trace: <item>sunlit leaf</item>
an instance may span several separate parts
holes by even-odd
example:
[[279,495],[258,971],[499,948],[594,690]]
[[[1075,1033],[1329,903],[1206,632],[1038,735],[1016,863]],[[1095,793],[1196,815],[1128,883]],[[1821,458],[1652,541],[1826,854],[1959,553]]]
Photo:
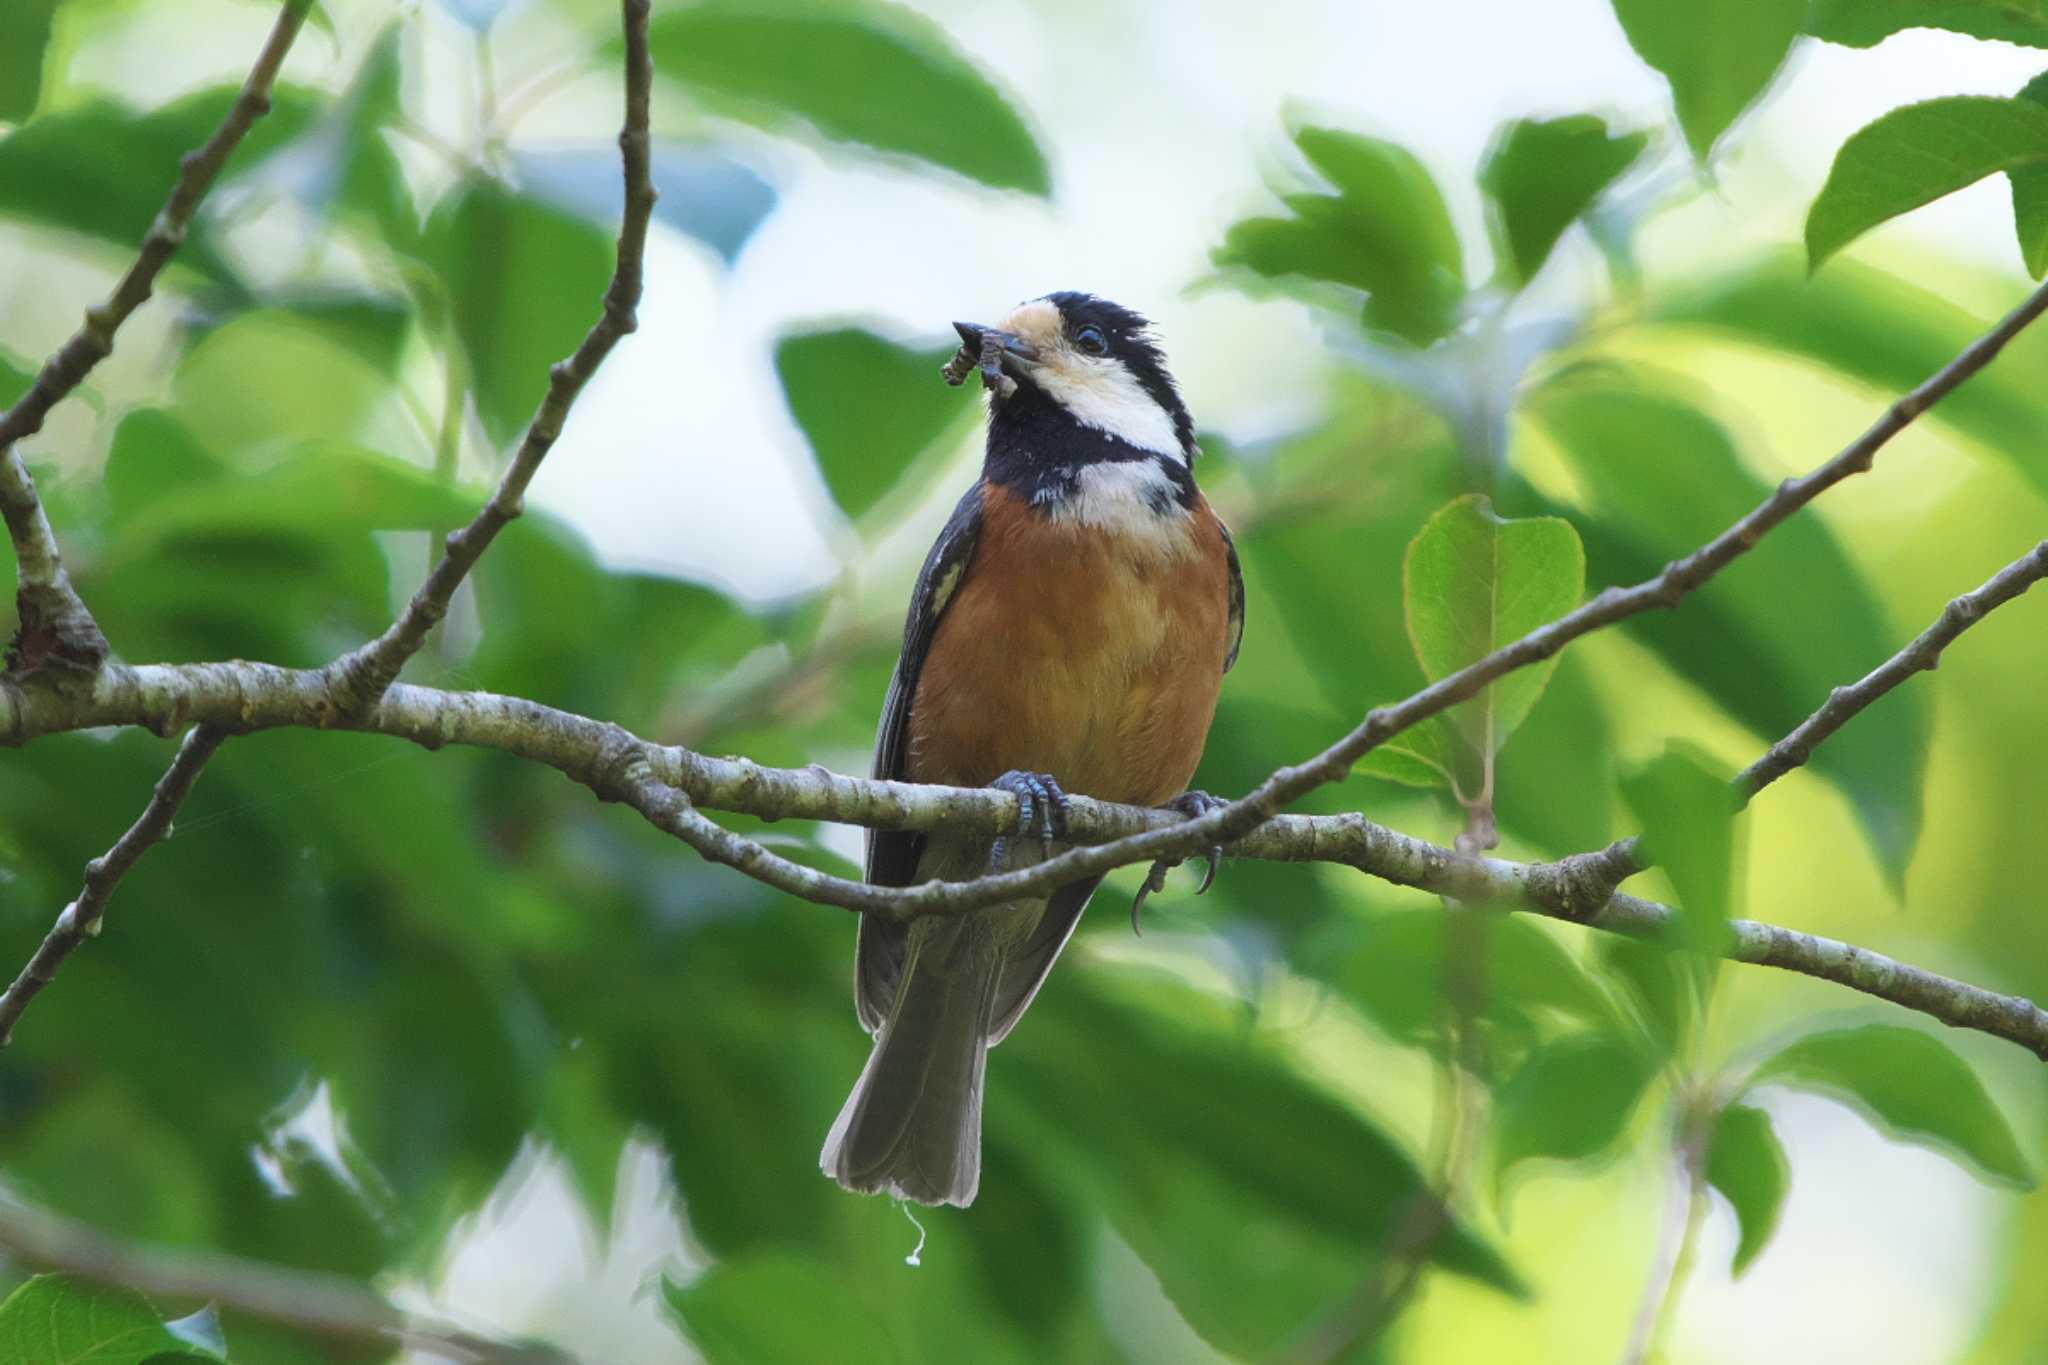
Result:
[[136,1365],[163,1360],[222,1360],[226,1358],[168,1331],[162,1318],[141,1295],[128,1290],[98,1285],[67,1275],[39,1275],[25,1282],[0,1305],[0,1358],[29,1365]]
[[493,441],[508,442],[531,420],[548,387],[550,365],[569,356],[600,312],[601,293],[612,266],[613,250],[606,234],[583,219],[514,193],[495,181],[473,177],[436,209],[427,226],[423,250],[436,267],[474,375],[478,410]]
[[[1764,348],[1810,357],[1870,386],[1875,392],[1871,412],[1927,379],[1991,325],[1992,319],[1974,316],[1938,293],[1846,258],[1808,279],[1788,255],[1672,293],[1652,308],[1656,320],[1708,327]],[[2024,333],[2011,342],[2002,356],[1934,407],[1923,421],[1951,424],[2011,462],[2035,487],[2048,493],[2048,454],[2038,436],[2048,421],[2048,388],[2035,381],[2048,356],[2048,337]]]
[[1665,871],[1679,892],[1679,908],[1676,941],[1701,952],[1714,953],[1723,945],[1733,908],[1736,798],[1727,772],[1695,746],[1673,740],[1662,755],[1621,778],[1621,793],[1644,826],[1642,842],[1646,856]]
[[2042,47],[2048,46],[2048,7],[2039,0],[1814,0],[1807,21],[1807,32],[1828,42],[1857,47],[1871,47],[1898,31],[1915,28],[1941,29],[1985,39]]
[[1851,1105],[1888,1136],[1934,1149],[1993,1181],[2023,1189],[2033,1189],[2036,1179],[2007,1122],[1971,1067],[1941,1040],[1915,1029],[1884,1024],[1810,1034],[1785,1047],[1757,1068],[1752,1084],[1780,1083],[1825,1094]]
[[[2007,172],[2013,204],[2016,232],[2024,264],[2030,275],[2039,280],[2048,270],[2048,166],[2012,169]],[[2027,83],[2018,98],[2048,106],[2048,72]],[[2044,35],[2048,35],[2048,21],[2044,21]]]
[[[1433,681],[1452,674],[1572,609],[1584,591],[1585,561],[1577,533],[1563,518],[1502,519],[1482,495],[1456,499],[1433,515],[1411,542],[1404,563],[1404,599],[1408,635],[1426,676]],[[1509,673],[1451,712],[1460,737],[1489,759],[1524,720],[1542,692],[1555,665],[1554,659]]]
[[[1808,513],[1779,526],[1721,575],[1687,599],[1682,612],[1639,615],[1625,626],[1767,743],[1782,736],[1825,700],[1832,688],[1862,675],[1897,649],[1897,633],[1823,520]],[[1553,382],[1534,395],[1526,407],[1557,441],[1588,497],[1587,515],[1579,518],[1593,584],[1640,582],[1716,535],[1769,495],[1769,485],[1745,468],[1725,431],[1661,380],[1633,372],[1602,371]],[[1930,722],[1926,694],[1902,688],[1817,749],[1811,766],[1849,796],[1877,855],[1896,884],[1918,837]],[[1782,584],[1801,584],[1797,598],[1787,598]]]
[[1295,142],[1311,166],[1336,193],[1296,193],[1281,196],[1292,217],[1247,219],[1234,225],[1213,255],[1217,265],[1241,267],[1270,278],[1295,277],[1346,285],[1367,294],[1364,323],[1419,345],[1435,341],[1451,329],[1465,292],[1462,251],[1442,196],[1422,162],[1397,144],[1335,129],[1307,125],[1294,132]]
[[200,333],[176,369],[174,388],[182,417],[209,447],[243,468],[259,468],[312,435],[346,439],[364,432],[381,406],[391,399],[393,374],[364,356],[365,332],[345,318],[258,307]]
[[2031,99],[2008,99],[1986,96],[1951,96],[1896,108],[1852,135],[1838,152],[1827,180],[1806,216],[1805,238],[1810,268],[1815,269],[1854,238],[1883,222],[1963,188],[1993,173],[2048,169],[2048,107]]
[[1493,1166],[1496,1189],[1506,1190],[1519,1167],[1530,1160],[1587,1161],[1610,1151],[1619,1140],[1654,1070],[1649,1055],[1601,1033],[1564,1038],[1535,1052],[1499,1091],[1496,1108]]
[[1502,274],[1516,287],[1534,278],[1564,231],[1593,205],[1605,189],[1641,155],[1649,140],[1644,132],[1611,134],[1604,120],[1592,115],[1576,115],[1546,120],[1518,119],[1507,125],[1498,136],[1480,173],[1480,186],[1487,193]]
[[0,8],[0,122],[24,122],[37,107],[41,89],[45,51],[50,39],[53,14],[60,0],[11,0]]
[[1688,3],[1670,3],[1666,0],[1612,0],[1616,15],[1635,52],[1669,81],[1679,123],[1696,156],[1704,161],[1721,135],[1768,86],[1806,22],[1808,0],[1692,0]]
[[1738,1221],[1739,1237],[1731,1273],[1740,1276],[1768,1242],[1777,1225],[1790,1184],[1790,1165],[1766,1111],[1735,1103],[1717,1114],[1708,1152],[1706,1175],[1710,1186],[1728,1201]]
[[775,364],[790,411],[808,439],[828,487],[846,517],[856,521],[897,485],[913,461],[947,431],[974,416],[980,407],[943,383],[938,372],[955,347],[919,348],[901,345],[857,326],[787,335],[776,346]]
[[830,138],[912,157],[998,188],[1050,194],[1047,163],[1029,128],[1010,101],[937,25],[906,8],[876,0],[709,0],[658,16],[649,38],[658,74],[712,100],[716,108],[778,130],[799,119]]

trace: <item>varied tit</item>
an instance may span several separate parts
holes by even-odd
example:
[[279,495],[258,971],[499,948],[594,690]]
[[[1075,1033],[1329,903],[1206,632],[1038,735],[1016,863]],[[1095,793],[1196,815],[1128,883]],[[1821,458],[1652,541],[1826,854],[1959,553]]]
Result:
[[[994,840],[903,831],[869,832],[865,879],[878,886],[968,880],[1004,865],[1026,865],[1059,850],[1067,788],[1102,800],[1201,812],[1211,799],[1187,791],[1242,635],[1244,591],[1232,538],[1195,484],[1192,422],[1145,318],[1096,296],[1064,291],[1020,305],[994,328],[955,323],[965,345],[946,375],[956,383],[979,364],[987,381],[989,413],[983,474],[960,501],[927,557],[911,598],[902,652],[882,709],[874,776],[958,786],[992,785],[1018,795],[1021,823],[1036,839]],[[874,1037],[873,1053],[826,1139],[820,1166],[848,1189],[966,1206],[977,1194],[985,1057],[1027,1011],[1101,879],[1091,876],[1051,894],[959,914],[896,919],[870,912],[859,923],[855,993],[859,1021]]]

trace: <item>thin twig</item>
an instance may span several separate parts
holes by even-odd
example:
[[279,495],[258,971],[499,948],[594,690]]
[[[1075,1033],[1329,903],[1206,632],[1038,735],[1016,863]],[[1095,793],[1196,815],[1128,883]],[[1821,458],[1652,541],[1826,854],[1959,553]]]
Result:
[[1825,703],[1734,780],[1745,800],[1786,773],[1808,762],[1815,748],[1872,703],[1919,672],[1935,669],[1946,646],[1995,608],[2024,594],[2035,583],[2048,577],[2048,540],[2043,541],[1976,589],[1949,602],[1933,625],[1868,675],[1853,684],[1835,688]]
[[1673,1157],[1668,1205],[1655,1261],[1649,1274],[1621,1365],[1646,1365],[1665,1337],[1680,1294],[1690,1270],[1707,1206],[1704,1184],[1712,1115],[1703,1108],[1684,1117]]
[[287,0],[224,122],[204,145],[183,155],[173,192],[145,235],[137,258],[105,302],[87,310],[82,326],[42,367],[28,392],[0,416],[0,505],[16,555],[20,584],[17,596],[19,628],[9,665],[9,673],[24,674],[51,663],[89,675],[107,658],[108,643],[63,569],[59,548],[33,480],[16,446],[41,429],[48,414],[112,351],[117,330],[151,295],[158,275],[183,242],[199,206],[245,134],[271,108],[271,92],[284,59],[302,26],[312,0]]
[[[981,905],[981,882],[892,888],[847,881],[783,859],[709,821],[702,809],[730,811],[767,819],[827,820],[881,829],[946,830],[992,837],[1015,826],[1014,798],[986,788],[952,788],[851,777],[816,766],[785,770],[653,744],[615,725],[514,697],[395,684],[369,713],[348,719],[343,728],[395,736],[434,750],[452,744],[494,749],[553,767],[609,800],[626,800],[673,832],[723,853],[723,860],[814,902],[894,915],[965,912]],[[1641,869],[1628,842],[1546,864],[1468,857],[1349,814],[1273,817],[1234,844],[1233,857],[1344,864],[1389,882],[1500,909],[1517,909],[1650,940],[1663,936],[1675,913],[1663,905],[1614,892],[1620,882]],[[107,667],[91,694],[0,687],[0,743],[19,744],[43,735],[106,726],[143,726],[166,734],[194,721],[240,731],[323,725],[334,712],[326,673],[235,660],[220,663]],[[1724,956],[1824,979],[2022,1045],[2048,1061],[2048,1014],[2028,1000],[1984,990],[1833,940],[1748,920],[1730,924]],[[1178,813],[1103,803],[1077,795],[1070,800],[1069,838],[1099,845],[1186,826]]]
[[80,896],[65,907],[33,956],[0,998],[0,1047],[10,1042],[13,1025],[38,992],[52,981],[62,962],[88,938],[96,935],[114,888],[149,848],[170,834],[174,815],[227,735],[209,724],[193,728],[157,785],[143,813],[106,853],[88,863]]
[[386,1348],[407,1347],[453,1361],[516,1365],[566,1364],[567,1356],[546,1345],[508,1344],[411,1317],[362,1284],[342,1276],[291,1269],[219,1253],[151,1248],[121,1241],[47,1210],[0,1198],[0,1250],[29,1265],[180,1302],[209,1302],[231,1311],[335,1342]]
[[619,137],[625,191],[615,270],[605,294],[601,314],[571,356],[551,366],[548,390],[497,490],[468,527],[449,536],[437,564],[396,621],[381,636],[331,663],[338,718],[373,706],[446,613],[458,588],[500,530],[522,513],[525,492],[562,429],[579,394],[618,342],[637,329],[637,306],[641,296],[645,243],[656,196],[651,177],[648,129],[653,67],[647,37],[650,0],[621,0],[625,42],[625,125]]

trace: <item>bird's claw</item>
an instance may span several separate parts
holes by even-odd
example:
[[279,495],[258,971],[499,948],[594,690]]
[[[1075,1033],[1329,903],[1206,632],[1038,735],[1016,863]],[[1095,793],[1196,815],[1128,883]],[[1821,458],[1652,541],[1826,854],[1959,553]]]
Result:
[[[1055,778],[1048,774],[1011,770],[991,783],[990,787],[1016,795],[1019,808],[1017,834],[1034,836],[1039,840],[1042,854],[1050,858],[1054,841],[1065,836],[1068,822],[1069,799]],[[1008,835],[997,837],[991,848],[989,866],[991,872],[1001,870],[1008,855]]]
[[[1134,934],[1141,934],[1140,913],[1145,902],[1152,893],[1164,890],[1167,873],[1183,859],[1160,859],[1153,863],[1132,902],[1131,917]],[[1193,819],[1229,803],[1202,791],[1191,790],[1167,803],[1167,807]],[[1224,850],[1221,845],[1213,845],[1202,851],[1206,864],[1204,876],[1195,894],[1199,896],[1206,893],[1214,883]]]

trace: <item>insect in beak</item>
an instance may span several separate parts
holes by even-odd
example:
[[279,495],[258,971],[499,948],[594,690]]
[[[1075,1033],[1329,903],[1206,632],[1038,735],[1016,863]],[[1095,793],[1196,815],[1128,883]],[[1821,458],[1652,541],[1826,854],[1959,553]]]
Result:
[[964,382],[970,372],[980,369],[985,387],[1006,398],[1015,391],[1016,380],[1002,370],[1004,359],[1012,359],[1028,363],[1038,359],[1038,350],[1024,339],[1013,334],[971,323],[955,322],[953,326],[962,339],[962,346],[943,368],[942,372],[948,383],[956,386]]

